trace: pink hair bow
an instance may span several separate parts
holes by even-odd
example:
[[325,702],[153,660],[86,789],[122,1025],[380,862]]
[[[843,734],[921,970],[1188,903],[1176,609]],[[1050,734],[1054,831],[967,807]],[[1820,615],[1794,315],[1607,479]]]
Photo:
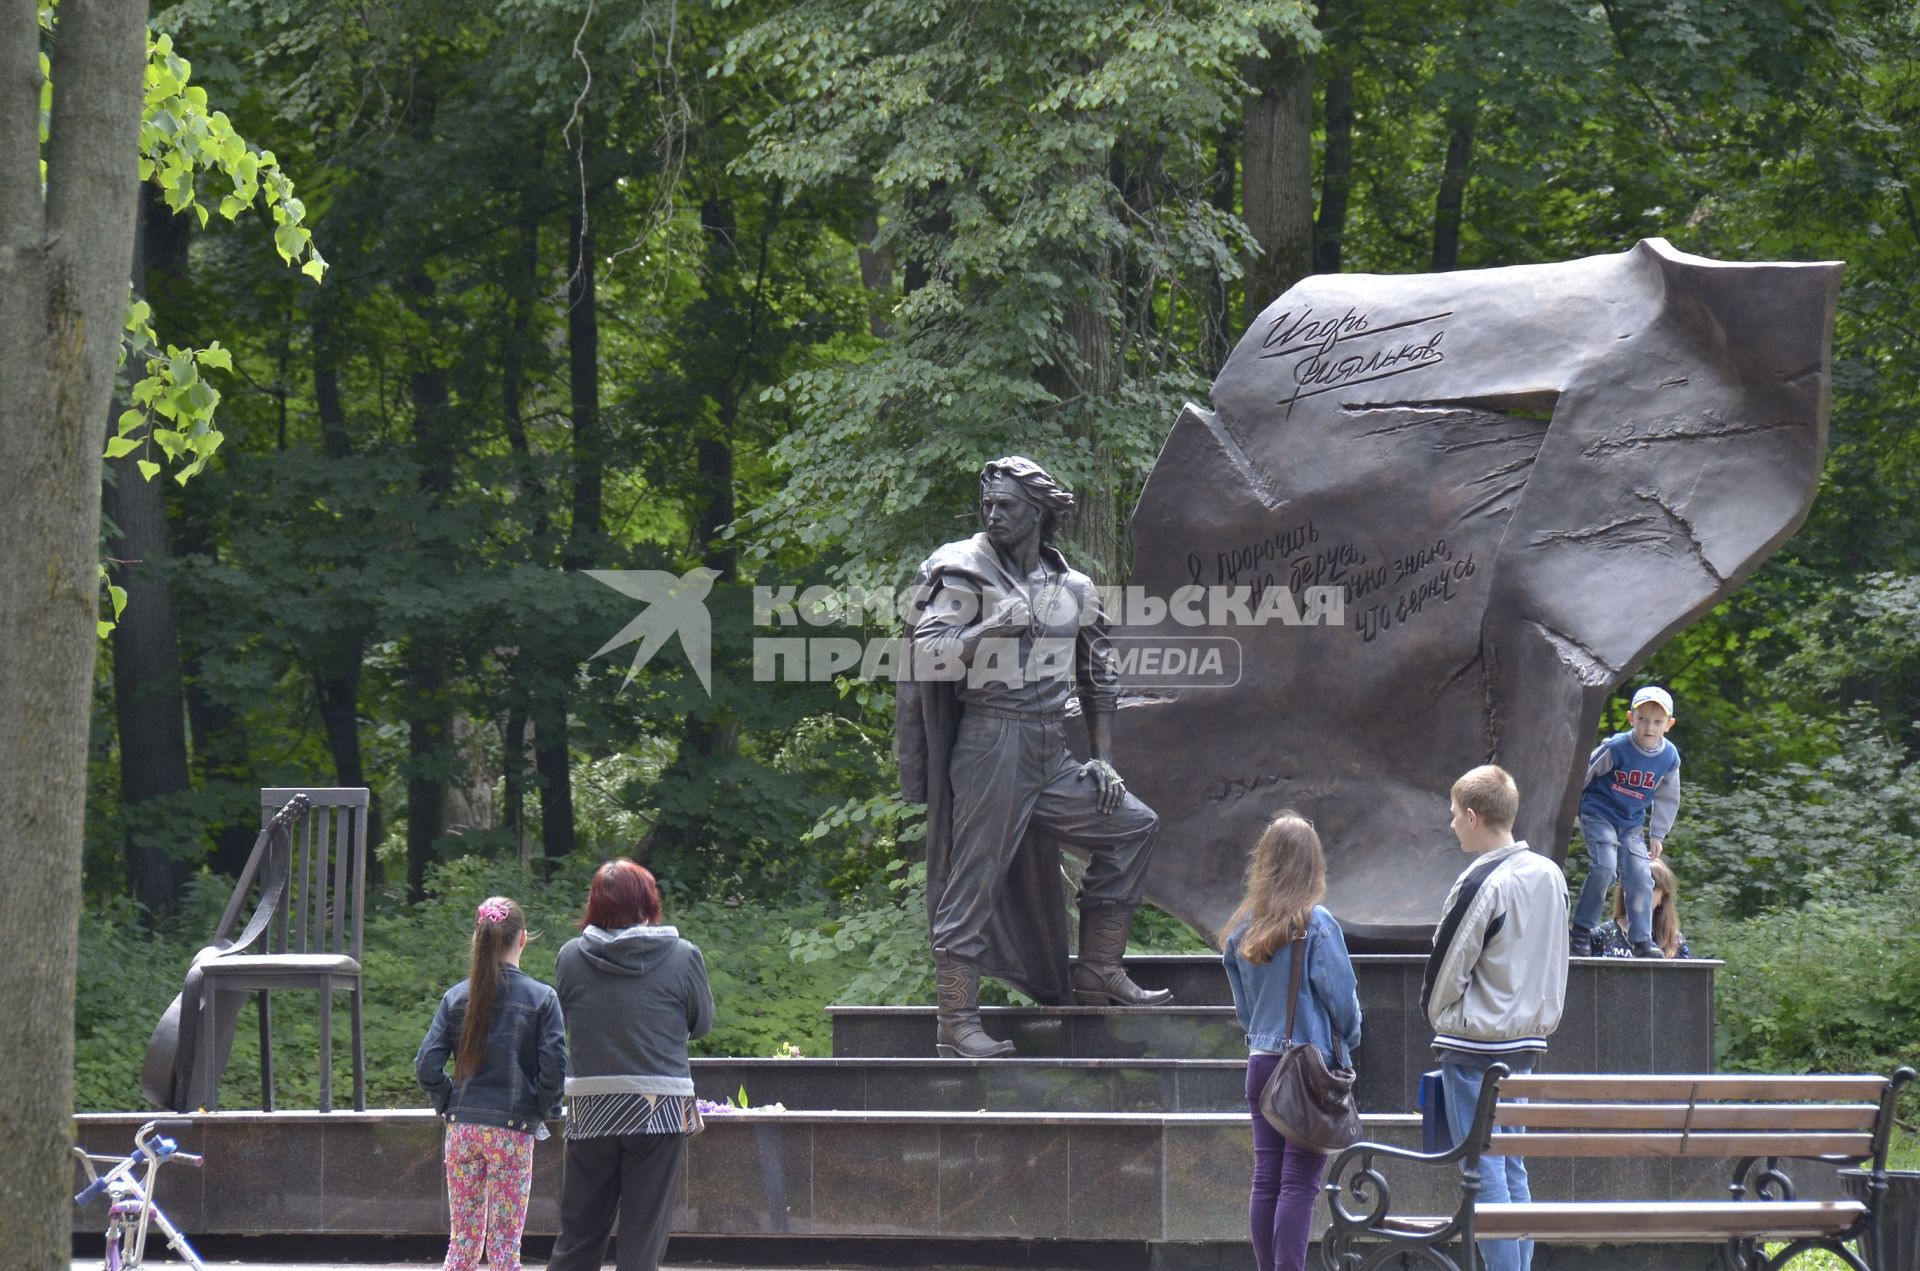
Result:
[[510,912],[507,906],[499,901],[491,901],[482,902],[477,911],[477,921],[483,923],[502,923],[508,921],[510,917]]

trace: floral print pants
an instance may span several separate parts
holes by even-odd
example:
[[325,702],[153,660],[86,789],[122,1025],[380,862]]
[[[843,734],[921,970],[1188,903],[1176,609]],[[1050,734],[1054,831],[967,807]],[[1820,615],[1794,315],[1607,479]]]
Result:
[[534,1138],[530,1133],[500,1127],[453,1122],[446,1129],[444,1156],[450,1211],[450,1240],[443,1271],[476,1271],[484,1254],[494,1271],[521,1271],[520,1248],[531,1187]]

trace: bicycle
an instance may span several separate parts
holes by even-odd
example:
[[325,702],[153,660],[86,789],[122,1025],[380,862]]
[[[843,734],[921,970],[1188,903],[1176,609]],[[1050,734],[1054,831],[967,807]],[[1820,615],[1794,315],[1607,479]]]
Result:
[[[131,1271],[142,1266],[149,1227],[157,1228],[180,1258],[195,1271],[206,1271],[205,1265],[186,1238],[153,1199],[153,1183],[160,1166],[171,1159],[199,1167],[204,1157],[181,1151],[175,1140],[155,1131],[191,1128],[191,1120],[163,1119],[146,1122],[134,1135],[134,1151],[125,1157],[91,1154],[76,1145],[74,1149],[90,1181],[75,1197],[76,1205],[87,1206],[104,1191],[110,1198],[105,1243],[104,1271]],[[113,1166],[104,1175],[98,1171],[101,1165]],[[144,1163],[144,1176],[135,1175]]]

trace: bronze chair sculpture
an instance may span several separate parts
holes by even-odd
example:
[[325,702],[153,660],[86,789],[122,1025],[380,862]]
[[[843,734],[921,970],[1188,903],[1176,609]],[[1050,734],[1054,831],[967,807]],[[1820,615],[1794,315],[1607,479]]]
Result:
[[[257,994],[263,1110],[274,1110],[271,992],[306,988],[319,992],[319,1111],[332,1111],[332,997],[343,989],[350,997],[354,1110],[365,1109],[364,1031],[361,969],[369,791],[365,788],[266,788],[261,791],[262,828],[210,945],[197,956],[182,995],[154,1033],[143,1080],[149,1099],[182,1110],[217,1107],[218,1082],[227,1060],[240,999],[246,992]],[[229,936],[251,897],[254,909],[237,939]]]

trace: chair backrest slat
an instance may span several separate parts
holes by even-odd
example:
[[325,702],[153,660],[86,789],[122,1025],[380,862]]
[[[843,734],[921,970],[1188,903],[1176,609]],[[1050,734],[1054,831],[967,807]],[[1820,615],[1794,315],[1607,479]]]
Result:
[[1772,1100],[1878,1101],[1887,1085],[1886,1077],[1871,1074],[1770,1076],[1737,1074],[1716,1074],[1659,1076],[1565,1075],[1531,1074],[1508,1077],[1501,1085],[1502,1095],[1533,1100],[1591,1100],[1704,1102]]
[[347,952],[358,961],[362,957],[363,943],[363,918],[367,859],[374,848],[368,838],[369,806],[363,790],[362,799],[353,807],[354,845],[352,866],[351,911],[351,946]]
[[1873,1154],[1873,1135],[1866,1133],[1694,1133],[1628,1132],[1613,1134],[1530,1132],[1524,1134],[1492,1135],[1485,1153],[1549,1157],[1694,1157],[1727,1158],[1778,1156],[1802,1158],[1828,1156],[1862,1159]]
[[345,952],[349,873],[351,808],[333,808],[334,847],[334,874],[331,892],[333,899],[330,915],[330,937],[328,951],[337,954]]
[[325,917],[329,899],[329,871],[330,823],[335,809],[323,806],[314,809],[309,819],[312,836],[314,883],[309,896],[309,910],[310,920],[307,942],[302,951],[310,953],[326,953]]
[[1664,1103],[1571,1103],[1537,1102],[1513,1103],[1502,1101],[1496,1108],[1496,1125],[1547,1129],[1738,1131],[1842,1131],[1871,1132],[1879,1112],[1876,1104]]

